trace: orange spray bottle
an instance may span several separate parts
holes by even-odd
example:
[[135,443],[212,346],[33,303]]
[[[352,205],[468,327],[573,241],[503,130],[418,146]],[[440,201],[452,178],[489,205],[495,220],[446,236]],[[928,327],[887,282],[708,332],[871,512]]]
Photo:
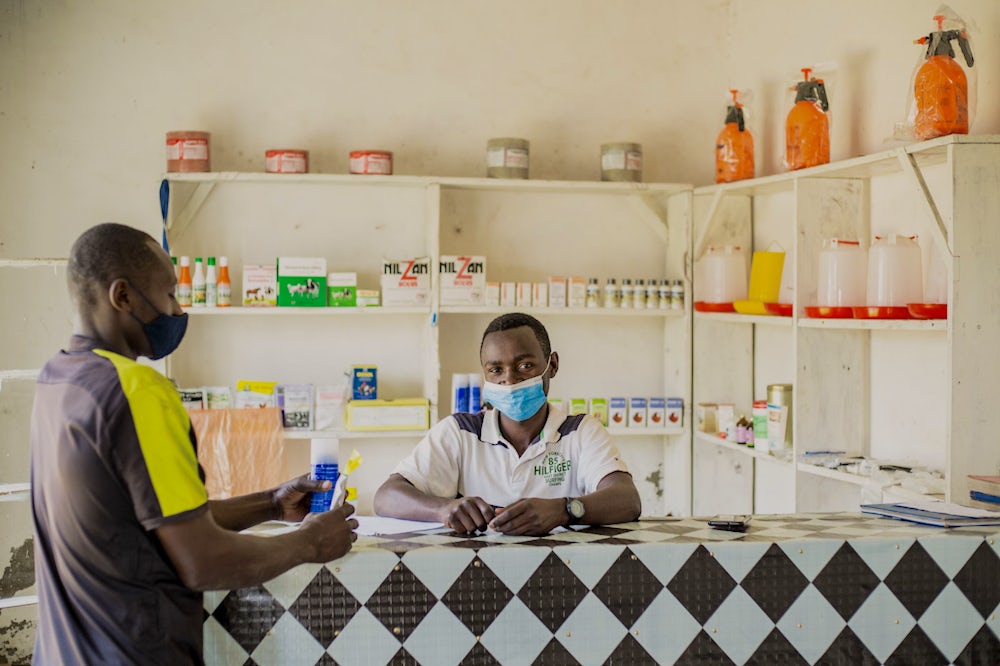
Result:
[[728,107],[725,126],[718,135],[715,148],[716,183],[724,183],[753,178],[755,174],[753,137],[745,125],[742,103],[738,101],[738,90],[730,90],[734,103]]
[[830,108],[823,80],[809,77],[812,68],[803,68],[804,80],[797,83],[795,103],[786,120],[786,143],[785,166],[788,170],[796,170],[830,162],[829,123],[826,111]]
[[957,40],[968,66],[972,68],[974,61],[966,32],[959,30],[943,30],[942,25],[945,17],[937,14],[934,18],[939,29],[914,42],[927,45],[925,60],[918,70],[914,82],[916,113],[914,128],[917,139],[924,140],[951,134],[967,134],[969,130],[968,95],[968,82],[964,71],[955,59],[951,41]]

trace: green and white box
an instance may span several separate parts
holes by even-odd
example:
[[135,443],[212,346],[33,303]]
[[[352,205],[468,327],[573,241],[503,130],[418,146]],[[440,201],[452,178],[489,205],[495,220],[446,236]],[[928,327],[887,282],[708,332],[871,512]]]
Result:
[[297,257],[279,257],[277,261],[278,307],[326,307],[327,295],[326,277],[327,278],[326,262],[325,258]]
[[381,281],[382,299],[382,306],[429,306],[431,285],[430,260],[427,256],[413,259],[394,260],[388,259],[383,260],[383,269]]
[[485,305],[486,279],[486,256],[468,256],[442,255],[439,260],[440,296],[440,304],[445,305]]
[[330,272],[327,277],[328,306],[333,307],[355,307],[358,305],[357,296],[357,274],[354,272]]

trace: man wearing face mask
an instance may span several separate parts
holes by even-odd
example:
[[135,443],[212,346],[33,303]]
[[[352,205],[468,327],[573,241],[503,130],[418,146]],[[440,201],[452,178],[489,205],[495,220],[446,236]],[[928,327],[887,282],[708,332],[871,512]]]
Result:
[[492,529],[509,535],[543,535],[558,527],[579,524],[596,525],[636,520],[641,510],[639,496],[628,470],[604,427],[590,415],[569,416],[560,408],[547,404],[548,386],[560,367],[558,354],[552,351],[547,332],[537,318],[513,312],[494,319],[483,334],[480,356],[484,374],[483,401],[492,407],[477,414],[453,414],[437,424],[383,484],[373,500],[376,513],[383,516],[437,522],[463,533]]
[[[329,489],[329,483],[299,478],[268,491],[221,501],[207,499],[203,471],[197,460],[195,434],[173,383],[154,369],[136,362],[139,355],[158,360],[177,349],[188,323],[175,298],[176,281],[170,259],[152,237],[136,229],[118,224],[101,224],[83,233],[71,249],[66,276],[76,313],[70,346],[47,361],[38,378],[31,426],[31,485],[36,574],[39,602],[34,661],[41,664],[202,664],[203,590],[253,587],[303,562],[323,563],[339,558],[351,548],[357,526],[350,507],[322,514],[307,514],[311,492]],[[241,534],[240,530],[270,519],[303,522],[298,530],[272,537]]]

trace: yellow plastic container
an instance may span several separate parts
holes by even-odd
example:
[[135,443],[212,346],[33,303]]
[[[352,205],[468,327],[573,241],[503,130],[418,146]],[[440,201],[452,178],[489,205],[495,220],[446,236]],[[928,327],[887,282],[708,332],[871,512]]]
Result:
[[785,255],[784,251],[769,251],[755,251],[752,258],[748,294],[748,300],[764,303],[777,303],[779,298]]

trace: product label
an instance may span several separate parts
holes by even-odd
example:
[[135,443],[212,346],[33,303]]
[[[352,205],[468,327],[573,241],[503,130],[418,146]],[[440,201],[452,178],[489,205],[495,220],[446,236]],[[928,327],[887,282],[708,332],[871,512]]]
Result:
[[243,296],[242,301],[244,306],[277,306],[277,267],[273,265],[243,265]]
[[382,301],[385,306],[402,306],[425,305],[430,302],[430,287],[431,283],[430,266],[430,259],[426,257],[406,260],[383,260],[383,270],[381,279]]
[[208,144],[207,140],[198,138],[190,139],[167,139],[166,146],[167,160],[208,160]]
[[486,279],[485,256],[460,256],[442,255],[439,260],[440,296],[442,305],[481,305],[485,304]]
[[365,153],[360,155],[350,157],[350,173],[356,174],[392,175],[392,159],[391,155],[380,153]]
[[265,161],[265,168],[267,172],[274,173],[306,173],[307,169],[307,161],[305,155],[301,153],[289,152],[280,152],[267,155]]
[[529,151],[519,148],[492,147],[487,150],[487,167],[493,167],[528,168],[529,164]]
[[640,171],[642,168],[642,156],[641,152],[620,150],[611,150],[603,153],[601,159],[601,164],[602,170],[619,170]]

